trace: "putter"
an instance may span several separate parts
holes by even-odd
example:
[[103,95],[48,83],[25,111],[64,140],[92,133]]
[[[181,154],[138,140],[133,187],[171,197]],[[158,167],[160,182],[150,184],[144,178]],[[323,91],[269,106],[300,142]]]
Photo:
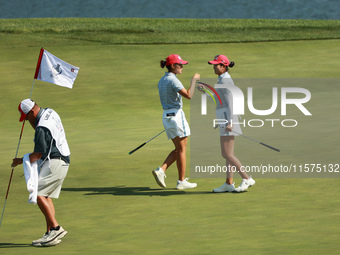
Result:
[[280,150],[271,146],[256,140],[244,135],[239,133],[235,131],[231,131],[242,136],[251,140],[260,144],[269,148],[278,152],[280,152]]
[[[235,131],[230,131],[233,132],[244,137],[260,144],[269,148],[278,152],[280,152],[280,150],[271,146],[261,142],[249,137]],[[216,124],[215,129],[220,126],[218,124],[217,126]]]
[[149,142],[164,132],[166,131],[164,129],[163,131],[159,133],[155,136],[142,144],[128,153],[130,155],[136,151],[141,148]]

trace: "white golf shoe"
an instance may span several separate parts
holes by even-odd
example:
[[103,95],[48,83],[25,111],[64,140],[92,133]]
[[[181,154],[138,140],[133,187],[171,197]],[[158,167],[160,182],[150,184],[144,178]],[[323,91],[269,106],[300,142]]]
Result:
[[67,234],[67,231],[64,230],[60,225],[58,230],[54,229],[51,230],[45,233],[42,238],[35,240],[32,243],[33,246],[54,246],[60,243],[62,238]]
[[254,185],[255,185],[255,181],[250,175],[250,178],[248,179],[242,179],[242,181],[240,185],[235,189],[237,193],[238,192],[243,192],[247,190],[249,186],[250,187]]
[[59,244],[59,242],[60,244],[62,240],[60,239],[56,239],[56,240],[43,244],[40,245],[46,247],[51,246],[55,246]]
[[166,177],[165,173],[161,167],[158,167],[158,169],[152,171],[152,173],[156,181],[159,186],[165,188],[166,186],[164,179],[166,178]]
[[46,232],[43,236],[42,238],[32,241],[32,245],[35,246],[41,246],[42,241],[43,242],[46,242],[48,238],[49,234],[49,232]]
[[213,189],[213,192],[216,193],[231,192],[235,192],[235,188],[234,183],[229,185],[230,184],[224,183],[223,185],[218,188]]
[[189,189],[197,187],[197,183],[192,183],[188,182],[188,178],[186,178],[182,181],[177,180],[177,187],[176,187],[178,190]]

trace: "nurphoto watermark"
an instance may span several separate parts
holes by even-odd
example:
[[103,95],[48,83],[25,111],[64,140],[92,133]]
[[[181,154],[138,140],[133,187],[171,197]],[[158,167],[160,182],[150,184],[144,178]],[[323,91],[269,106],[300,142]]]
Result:
[[[334,127],[340,125],[340,118],[338,117],[339,105],[332,109],[331,102],[337,102],[340,95],[339,91],[340,79],[304,79],[300,78],[260,79],[226,79],[222,82],[212,78],[201,78],[196,87],[195,96],[191,99],[190,108],[190,126],[191,130],[190,155],[190,176],[196,178],[224,178],[228,171],[244,171],[256,177],[275,178],[327,178],[340,177],[338,156],[336,156],[340,139],[338,132],[334,132]],[[233,152],[242,163],[238,170],[230,161],[221,141],[223,136],[233,136]],[[334,139],[329,139],[324,136],[331,133]]]

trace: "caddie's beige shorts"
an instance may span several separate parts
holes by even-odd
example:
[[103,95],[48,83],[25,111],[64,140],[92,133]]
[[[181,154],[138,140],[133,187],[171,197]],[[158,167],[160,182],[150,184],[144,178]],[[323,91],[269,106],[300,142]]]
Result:
[[47,159],[41,167],[38,178],[38,196],[42,196],[54,198],[58,198],[61,190],[62,184],[66,176],[68,171],[69,165],[60,159],[50,159],[50,163]]

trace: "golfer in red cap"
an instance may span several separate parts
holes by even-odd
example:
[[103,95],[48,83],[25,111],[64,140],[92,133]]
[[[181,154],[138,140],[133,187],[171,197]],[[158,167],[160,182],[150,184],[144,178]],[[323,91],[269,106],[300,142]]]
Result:
[[[219,193],[222,192],[242,192],[246,190],[255,183],[254,179],[248,176],[246,172],[242,170],[242,165],[238,158],[234,154],[234,136],[242,133],[241,127],[238,123],[238,115],[233,115],[233,97],[231,91],[227,88],[217,88],[216,90],[220,97],[223,105],[217,103],[216,112],[217,119],[223,119],[227,120],[228,125],[219,125],[220,135],[220,142],[222,155],[226,160],[226,164],[228,167],[226,182],[221,187],[213,189],[213,192]],[[229,74],[229,68],[232,68],[235,64],[234,62],[230,62],[228,58],[224,55],[216,55],[212,61],[207,62],[212,65],[215,73],[218,77],[218,84],[225,84],[226,87],[235,86]],[[236,171],[242,176],[242,182],[236,189],[233,180],[233,172]],[[234,129],[237,133],[233,133]]]
[[176,75],[182,73],[183,65],[188,64],[188,61],[183,60],[179,55],[173,54],[160,62],[162,68],[166,67],[168,71],[165,74],[159,81],[158,86],[160,99],[163,110],[163,123],[168,139],[171,139],[174,144],[175,148],[168,156],[162,165],[152,172],[158,185],[165,188],[166,186],[164,179],[166,177],[165,172],[172,163],[176,161],[177,165],[178,173],[177,189],[184,189],[195,188],[198,184],[188,182],[187,178],[185,178],[186,164],[186,157],[187,139],[190,134],[190,129],[182,109],[183,105],[182,101],[182,97],[189,99],[193,96],[194,88],[196,82],[201,76],[197,73],[193,76],[189,90],[185,89],[181,82],[179,80]]

